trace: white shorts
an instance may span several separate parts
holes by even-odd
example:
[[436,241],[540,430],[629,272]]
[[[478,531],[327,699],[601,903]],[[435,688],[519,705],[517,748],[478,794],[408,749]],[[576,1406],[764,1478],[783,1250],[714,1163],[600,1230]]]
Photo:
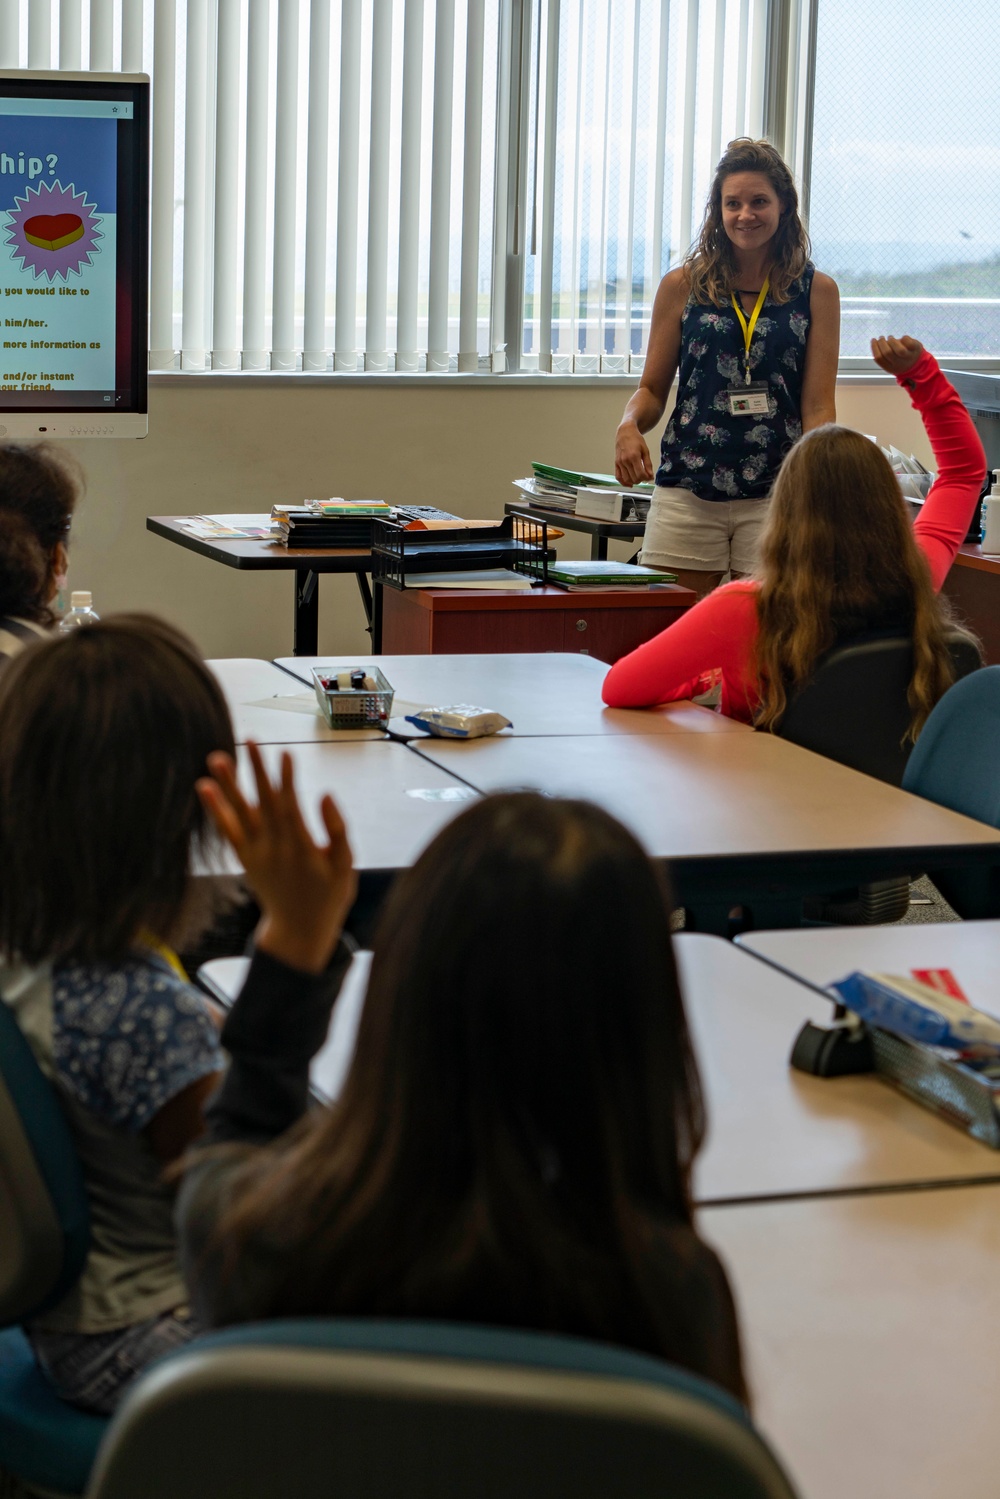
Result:
[[645,530],[640,562],[646,565],[691,571],[751,573],[756,565],[758,541],[767,513],[767,499],[705,501],[684,488],[655,486]]

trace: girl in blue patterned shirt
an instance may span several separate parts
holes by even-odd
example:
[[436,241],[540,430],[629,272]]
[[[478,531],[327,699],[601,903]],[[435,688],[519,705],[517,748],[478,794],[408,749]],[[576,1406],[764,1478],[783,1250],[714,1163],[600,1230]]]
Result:
[[233,732],[222,692],[189,642],[167,624],[144,616],[122,616],[31,646],[8,665],[0,684],[0,1000],[10,1006],[69,1117],[87,1187],[91,1214],[91,1249],[78,1284],[26,1328],[38,1360],[62,1396],[94,1412],[110,1413],[136,1373],[195,1332],[178,1263],[172,1216],[173,1194],[162,1174],[202,1130],[202,1103],[215,1084],[222,1061],[218,1038],[201,993],[189,983],[169,947],[191,913],[191,853],[209,834],[194,787],[210,752],[233,749]]

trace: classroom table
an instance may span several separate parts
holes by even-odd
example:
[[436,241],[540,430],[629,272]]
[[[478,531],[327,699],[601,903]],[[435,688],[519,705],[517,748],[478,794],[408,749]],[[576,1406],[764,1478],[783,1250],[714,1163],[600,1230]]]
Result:
[[772,1198],[894,1190],[981,1180],[1000,1181],[1000,1155],[908,1098],[873,1074],[823,1080],[791,1070],[788,1059],[795,1036],[807,1020],[827,1025],[832,1017],[832,1002],[719,938],[680,932],[673,940],[693,1041],[705,1087],[709,1128],[707,1141],[694,1169],[694,1195],[699,1204],[737,1204]]
[[[746,1204],[792,1197],[914,1189],[985,1180],[1000,1181],[1000,1156],[870,1075],[823,1081],[796,1073],[787,1066],[792,1039],[805,1019],[829,1020],[830,1002],[716,937],[684,933],[673,939],[694,1046],[704,1084],[709,1127],[707,1141],[694,1170],[694,1196],[701,1206]],[[335,1007],[329,1033],[309,1072],[313,1090],[323,1102],[337,1098],[351,1061],[370,963],[370,953],[356,955]],[[199,974],[224,1003],[230,1003],[244,980],[246,958],[216,959]]]
[[[411,655],[368,657],[342,656],[278,657],[274,665],[305,683],[311,683],[310,669],[317,665],[328,670],[358,665],[377,665],[395,688],[394,715],[409,713],[416,707],[469,702],[498,710],[513,721],[505,736],[582,735],[751,734],[749,727],[686,701],[646,710],[605,708],[601,700],[601,687],[608,668],[594,659],[573,653],[527,653],[506,655]],[[417,736],[414,726],[396,721],[392,726]]]
[[422,757],[484,793],[514,786],[593,800],[630,826],[654,858],[670,861],[675,894],[698,930],[727,932],[730,907],[744,906],[747,926],[788,927],[798,923],[802,897],[872,880],[919,874],[924,868],[979,868],[1000,863],[999,831],[772,736],[752,734],[680,734],[483,739],[471,742],[421,741],[415,748]]
[[[472,789],[408,751],[406,747],[383,739],[376,742],[266,744],[261,746],[265,766],[273,779],[278,776],[281,754],[286,747],[293,756],[297,790],[306,822],[316,840],[327,840],[319,809],[322,796],[329,792],[336,800],[343,815],[363,892],[369,892],[373,906],[398,871],[410,866],[433,836],[477,794]],[[195,859],[195,877],[222,880],[243,873],[231,849],[213,847]],[[245,792],[256,800],[252,770],[245,747],[237,748],[238,779]]]
[[744,933],[735,940],[749,953],[799,980],[820,990],[858,968],[905,975],[916,969],[950,968],[970,1003],[1000,1015],[1000,919],[891,926],[822,928]]
[[629,541],[644,536],[645,521],[610,522],[553,509],[531,506],[523,503],[511,502],[505,504],[505,514],[525,517],[552,525],[564,530],[580,532],[591,536],[591,560],[607,560],[608,540],[620,540]]
[[952,1190],[805,1200],[699,1211],[698,1228],[721,1253],[733,1286],[743,1334],[754,1413],[806,1499],[994,1499],[1000,1490],[995,1445],[998,1402],[996,1330],[1000,1307],[1000,1186],[983,1185]]
[[[377,637],[378,622],[374,615],[371,587],[368,580],[372,562],[370,549],[292,549],[268,540],[252,538],[227,540],[199,538],[184,530],[179,522],[190,517],[147,516],[146,528],[157,535],[209,559],[237,569],[251,571],[294,571],[293,651],[295,655],[314,655],[318,646],[319,575],[351,573],[356,577],[374,650],[378,651],[380,643]],[[260,525],[269,524],[270,515],[252,517]]]
[[224,658],[206,662],[225,694],[237,744],[251,738],[262,744],[345,743],[362,740],[385,741],[385,733],[379,727],[332,731],[325,722],[312,687],[270,662],[251,658]]

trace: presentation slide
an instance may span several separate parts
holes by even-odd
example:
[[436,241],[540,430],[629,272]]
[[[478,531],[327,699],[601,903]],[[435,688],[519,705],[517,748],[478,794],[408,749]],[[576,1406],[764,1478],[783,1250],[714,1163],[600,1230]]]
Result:
[[95,99],[0,99],[0,382],[3,406],[43,403],[47,406],[114,407],[116,381],[116,319],[118,123],[131,116],[132,104]]

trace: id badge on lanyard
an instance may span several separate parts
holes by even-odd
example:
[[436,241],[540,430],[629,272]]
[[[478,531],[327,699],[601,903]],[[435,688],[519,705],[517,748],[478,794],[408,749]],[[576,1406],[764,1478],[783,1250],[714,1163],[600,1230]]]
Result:
[[750,367],[750,349],[755,328],[769,288],[769,277],[766,276],[748,323],[734,293],[731,299],[743,331],[745,351],[745,378],[743,384],[730,386],[727,391],[730,413],[734,416],[750,416],[767,415],[769,411],[769,399],[767,381],[752,381]]

